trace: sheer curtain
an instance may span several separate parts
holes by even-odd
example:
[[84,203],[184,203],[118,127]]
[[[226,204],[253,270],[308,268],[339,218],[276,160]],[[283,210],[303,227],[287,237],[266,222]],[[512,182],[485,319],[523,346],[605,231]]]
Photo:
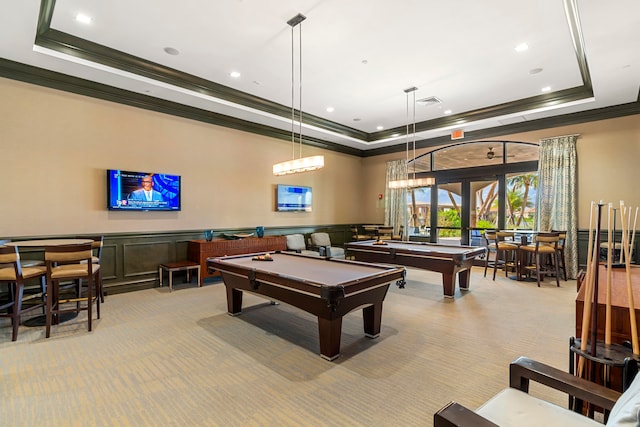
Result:
[[406,228],[402,239],[407,240],[408,231],[406,222],[407,210],[406,197],[407,189],[389,189],[389,181],[407,179],[407,164],[405,160],[387,161],[386,180],[385,185],[386,189],[385,200],[385,224],[394,227],[394,234],[398,234],[401,224]]
[[570,278],[576,278],[578,265],[577,248],[577,194],[576,189],[577,159],[576,141],[579,135],[568,135],[540,140],[540,154],[539,159],[536,226],[538,230],[567,230],[565,247],[567,274]]

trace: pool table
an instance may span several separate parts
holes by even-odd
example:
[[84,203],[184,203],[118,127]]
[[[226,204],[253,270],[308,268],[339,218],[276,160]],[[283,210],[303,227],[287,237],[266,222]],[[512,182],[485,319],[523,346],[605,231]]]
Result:
[[380,244],[374,240],[346,243],[345,248],[347,255],[352,255],[358,261],[378,263],[386,263],[414,267],[442,273],[444,297],[454,298],[456,274],[459,279],[459,286],[461,291],[469,291],[470,269],[473,264],[475,257],[485,253],[486,248],[480,247],[444,245],[421,242],[411,242],[387,240]]
[[321,356],[329,361],[339,357],[342,321],[343,315],[362,307],[365,336],[376,339],[380,332],[383,301],[387,293],[390,282],[400,279],[404,273],[401,268],[359,262],[308,256],[294,253],[276,253],[270,254],[271,261],[255,260],[262,253],[206,259],[208,270],[220,272],[226,288],[228,313],[233,316],[241,314],[243,291],[247,291],[289,304],[317,316]]

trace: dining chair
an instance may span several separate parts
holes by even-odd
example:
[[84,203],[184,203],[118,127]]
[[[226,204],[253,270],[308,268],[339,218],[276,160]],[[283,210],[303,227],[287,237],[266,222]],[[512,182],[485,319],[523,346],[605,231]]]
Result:
[[45,247],[46,276],[47,282],[46,315],[46,338],[50,338],[51,325],[58,320],[60,314],[65,313],[87,311],[88,323],[88,331],[92,331],[93,305],[96,305],[97,318],[100,319],[100,299],[99,278],[100,264],[92,263],[93,251],[93,243],[77,244]]
[[484,277],[486,277],[489,266],[493,268],[496,262],[496,230],[484,230],[483,237],[484,243],[486,250],[484,268]]
[[371,236],[364,234],[360,234],[357,226],[351,226],[350,228],[352,235],[351,237],[352,241],[359,241],[370,240]]
[[[559,254],[558,250],[559,232],[541,232],[536,235],[535,243],[521,246],[520,250],[531,255],[532,264],[526,265],[523,270],[531,272],[535,272],[537,281],[537,286],[540,287],[541,276],[555,274],[556,283],[559,288],[559,271],[558,260]],[[550,256],[553,262],[549,263],[547,261]]]
[[403,240],[404,232],[404,225],[400,225],[399,227],[398,234],[393,234],[392,236],[392,240],[399,240],[399,241]]
[[[90,235],[88,236],[76,236],[77,239],[84,239],[93,240],[92,247],[92,264],[101,264],[104,237],[101,235]],[[101,303],[104,303],[105,295],[102,280],[102,270],[98,270],[98,280],[99,292]]]
[[381,240],[391,240],[393,235],[394,227],[392,226],[379,226],[378,229],[378,239]]
[[[4,283],[8,284],[7,300],[0,304],[0,317],[6,317],[11,319],[12,327],[12,341],[16,341],[22,313],[28,312],[36,309],[44,307],[45,282],[46,270],[45,266],[23,267],[20,261],[20,255],[17,247],[4,246],[0,246],[0,264],[7,266],[0,269],[0,283]],[[25,293],[25,281],[40,278],[40,288],[38,293]]]
[[[44,261],[40,260],[27,260],[21,259],[20,261],[21,265],[23,268],[27,267],[44,266]],[[0,246],[4,246],[7,244],[5,243],[9,243],[12,241],[9,239],[2,239],[4,240],[0,240]],[[9,266],[8,264],[4,265],[0,262],[0,268],[6,267],[10,267]]]
[[493,273],[493,280],[495,280],[497,268],[499,267],[504,269],[506,278],[510,269],[513,269],[519,275],[519,246],[515,240],[515,233],[508,231],[496,231],[495,247],[496,251]]
[[558,251],[558,255],[559,267],[563,274],[564,281],[568,280],[566,269],[565,247],[566,243],[567,231],[559,230],[552,230],[552,232],[559,232]]

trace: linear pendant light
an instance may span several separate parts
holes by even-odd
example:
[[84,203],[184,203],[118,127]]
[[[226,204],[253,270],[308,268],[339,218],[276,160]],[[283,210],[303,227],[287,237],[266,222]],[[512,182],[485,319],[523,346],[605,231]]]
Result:
[[[273,175],[284,175],[316,170],[324,167],[324,156],[320,155],[302,158],[302,153],[302,49],[302,22],[307,18],[299,13],[286,23],[291,26],[291,44],[292,48],[291,53],[291,122],[292,160],[279,163],[273,165]],[[299,130],[299,158],[295,157],[295,107],[294,109],[295,98],[294,53],[294,27],[300,25],[299,32]]]
[[[406,179],[389,181],[388,188],[393,189],[408,189],[420,187],[427,187],[435,184],[435,178],[416,178],[415,163],[416,154],[415,153],[416,126],[415,111],[415,92],[418,87],[411,87],[404,90],[406,97],[407,122],[406,127],[406,159],[407,175]],[[413,93],[413,111],[412,134],[413,166],[413,174],[409,174],[409,151],[410,145],[409,130],[410,126],[409,121],[409,93]]]

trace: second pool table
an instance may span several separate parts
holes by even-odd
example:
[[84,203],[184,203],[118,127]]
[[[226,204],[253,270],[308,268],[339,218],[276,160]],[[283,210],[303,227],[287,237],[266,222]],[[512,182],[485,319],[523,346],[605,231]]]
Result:
[[353,255],[359,261],[378,263],[386,263],[414,267],[442,273],[444,297],[454,298],[456,274],[458,276],[460,290],[465,291],[469,289],[470,275],[470,269],[473,264],[473,260],[478,256],[485,253],[486,249],[482,247],[445,245],[420,242],[410,242],[387,240],[380,244],[374,240],[346,243],[345,248],[347,255]]

